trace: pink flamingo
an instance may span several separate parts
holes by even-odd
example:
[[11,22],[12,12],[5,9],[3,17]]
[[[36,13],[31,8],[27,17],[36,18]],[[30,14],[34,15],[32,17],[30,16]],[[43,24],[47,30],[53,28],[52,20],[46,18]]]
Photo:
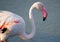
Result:
[[33,15],[32,11],[35,7],[37,10],[41,10],[43,17],[43,21],[45,21],[47,16],[47,12],[43,4],[44,3],[39,2],[35,2],[31,7],[29,11],[29,17],[31,25],[32,31],[30,34],[27,34],[25,31],[25,25],[26,25],[24,20],[21,16],[17,15],[14,13],[7,11],[1,11],[0,14],[0,42],[7,42],[7,39],[12,36],[16,35],[20,37],[21,39],[26,40],[30,39],[34,36],[36,31],[35,32],[35,27]]

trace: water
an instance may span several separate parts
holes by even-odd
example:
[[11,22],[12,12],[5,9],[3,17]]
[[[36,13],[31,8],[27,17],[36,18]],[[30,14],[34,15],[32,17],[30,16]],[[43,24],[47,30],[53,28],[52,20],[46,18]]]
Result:
[[20,38],[16,36],[14,37],[10,37],[8,40],[8,42],[60,42],[60,0],[0,0],[0,10],[7,10],[15,13],[23,17],[26,22],[26,28],[27,30],[25,31],[29,33],[31,31],[29,21],[28,15],[30,6],[34,3],[34,2],[39,1],[43,2],[45,6],[45,8],[47,8],[48,13],[48,17],[46,21],[44,22],[42,21],[42,17],[41,12],[35,10],[33,11],[34,15],[34,18],[36,26],[36,34],[32,39],[27,41],[22,41],[24,40],[18,39]]

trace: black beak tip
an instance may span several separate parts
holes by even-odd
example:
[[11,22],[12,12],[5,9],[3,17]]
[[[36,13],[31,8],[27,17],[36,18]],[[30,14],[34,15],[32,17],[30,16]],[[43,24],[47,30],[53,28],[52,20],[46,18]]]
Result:
[[46,17],[43,17],[43,21],[47,20],[46,19]]

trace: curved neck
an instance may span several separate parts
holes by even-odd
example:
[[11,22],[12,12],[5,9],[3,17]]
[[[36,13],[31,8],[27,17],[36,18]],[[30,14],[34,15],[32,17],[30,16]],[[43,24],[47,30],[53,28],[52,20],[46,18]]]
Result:
[[36,6],[32,5],[29,11],[29,17],[31,26],[32,32],[29,34],[28,34],[25,32],[24,31],[23,38],[21,39],[25,40],[30,39],[35,35],[35,30],[36,32],[35,27],[34,20],[32,12],[35,7]]
[[32,11],[33,11],[34,8],[36,8],[34,4],[33,4],[30,9],[29,12],[29,19],[31,19],[33,15]]
[[[31,39],[35,34],[36,31],[35,28],[36,30],[34,22],[33,13],[32,13],[34,8],[39,9],[41,8],[42,9],[43,4],[41,2],[37,2],[35,3],[31,6],[31,7],[29,11],[29,17],[32,30],[33,31],[29,34],[25,34],[27,33],[25,31],[23,35],[24,40],[29,39]],[[43,15],[47,15],[44,13],[46,13],[44,9],[43,7],[42,13],[43,12],[44,12]],[[44,11],[43,11],[43,10],[44,10]]]

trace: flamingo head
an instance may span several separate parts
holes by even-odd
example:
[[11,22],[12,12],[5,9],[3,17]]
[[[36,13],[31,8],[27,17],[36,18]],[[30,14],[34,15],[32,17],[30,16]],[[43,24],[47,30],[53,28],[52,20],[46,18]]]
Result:
[[47,17],[48,13],[43,4],[44,3],[37,2],[36,6],[37,10],[41,10],[43,18],[43,21],[45,21]]

